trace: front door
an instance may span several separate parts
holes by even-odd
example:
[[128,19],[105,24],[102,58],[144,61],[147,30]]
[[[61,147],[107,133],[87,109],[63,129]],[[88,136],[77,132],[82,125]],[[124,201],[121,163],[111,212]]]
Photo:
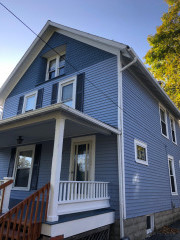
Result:
[[[88,138],[84,138],[84,141],[83,141],[83,138],[80,138],[80,139],[77,139],[73,141],[72,140],[71,153],[71,159],[70,176],[70,180],[73,181],[90,181],[94,180],[94,143],[91,138],[88,141]],[[78,140],[82,139],[82,141],[78,141]],[[85,141],[86,139],[87,139],[87,141]]]

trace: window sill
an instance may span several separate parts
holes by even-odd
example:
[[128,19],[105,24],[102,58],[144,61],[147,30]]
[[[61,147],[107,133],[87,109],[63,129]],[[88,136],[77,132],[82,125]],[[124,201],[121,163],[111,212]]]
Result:
[[145,162],[138,159],[135,159],[135,162],[143,165],[148,166],[148,162],[147,161]]
[[178,193],[171,193],[172,196],[178,196]]
[[169,136],[167,136],[162,133],[161,134],[162,136],[169,140]]
[[17,187],[13,187],[12,190],[15,191],[30,191],[30,188]]

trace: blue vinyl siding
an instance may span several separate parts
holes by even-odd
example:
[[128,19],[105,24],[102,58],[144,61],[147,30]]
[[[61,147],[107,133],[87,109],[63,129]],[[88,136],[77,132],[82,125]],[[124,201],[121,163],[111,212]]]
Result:
[[[114,102],[117,102],[118,95],[117,88],[117,57],[113,57],[106,60],[100,62],[84,69],[80,72],[85,72],[85,79],[84,102],[84,113],[85,113],[95,118],[108,124],[117,127],[117,109],[116,105],[106,98],[104,94],[97,89],[101,89],[104,93],[109,95]],[[17,115],[17,111],[19,99],[19,97],[32,91],[32,88],[30,91],[22,92],[19,94],[7,98],[5,104],[4,108],[3,119],[9,118]],[[44,88],[43,107],[50,105],[51,101],[51,97],[52,85],[57,82],[59,82],[67,78],[67,76],[64,76],[53,81],[49,81],[37,87],[33,88],[33,91],[39,89]],[[75,73],[68,76],[68,77],[76,75],[78,73]],[[96,88],[91,84],[95,82]],[[29,80],[24,81],[24,85]]]
[[[180,129],[176,122],[176,126],[178,146],[172,143],[170,128],[169,113],[168,116],[168,128],[170,139],[167,139],[161,135],[160,119],[159,112],[159,104],[156,98],[139,82],[130,75],[127,71],[123,73],[123,86],[124,128],[125,176],[125,183],[127,215],[128,218],[144,215],[166,210],[171,209],[173,204],[176,208],[180,206],[180,200],[179,196],[172,196],[170,189],[170,181],[169,177],[168,160],[167,155],[169,154],[174,157],[178,191],[180,195],[180,170],[179,166],[180,154]],[[135,138],[144,142],[147,143],[148,162],[148,166],[143,165],[135,162],[134,141]]]

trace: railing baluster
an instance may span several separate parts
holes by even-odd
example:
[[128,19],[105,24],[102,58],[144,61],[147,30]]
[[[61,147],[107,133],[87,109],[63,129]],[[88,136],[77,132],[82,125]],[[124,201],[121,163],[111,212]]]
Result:
[[67,197],[67,201],[71,200],[70,199],[70,183],[66,183],[68,184]]
[[75,187],[74,196],[74,200],[77,200],[77,182],[75,182]]
[[66,191],[67,183],[64,183],[63,196],[63,201],[66,201]]
[[73,201],[74,197],[74,183],[71,183],[71,201]]

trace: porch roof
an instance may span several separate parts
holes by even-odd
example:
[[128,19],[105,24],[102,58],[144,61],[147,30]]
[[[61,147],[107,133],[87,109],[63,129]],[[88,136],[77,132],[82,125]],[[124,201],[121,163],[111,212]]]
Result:
[[47,107],[28,112],[24,114],[18,115],[14,117],[6,119],[0,121],[0,147],[4,147],[9,145],[14,146],[17,136],[26,136],[27,141],[29,136],[29,142],[36,140],[38,141],[43,140],[53,139],[55,127],[55,119],[60,115],[67,120],[66,123],[65,133],[64,136],[67,137],[72,137],[80,135],[84,135],[96,133],[100,133],[108,135],[110,134],[114,134],[116,135],[121,133],[119,130],[96,119],[76,110],[69,107],[61,103],[59,103]]

